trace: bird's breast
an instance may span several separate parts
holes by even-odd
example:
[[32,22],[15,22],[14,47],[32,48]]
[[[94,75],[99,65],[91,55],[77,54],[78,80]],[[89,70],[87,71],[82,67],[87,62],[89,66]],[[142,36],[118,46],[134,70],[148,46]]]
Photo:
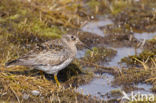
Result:
[[66,67],[72,62],[73,58],[68,58],[68,59],[61,63],[60,64],[51,66],[52,65],[43,66],[39,66],[38,69],[47,73],[48,74],[54,74],[58,72]]

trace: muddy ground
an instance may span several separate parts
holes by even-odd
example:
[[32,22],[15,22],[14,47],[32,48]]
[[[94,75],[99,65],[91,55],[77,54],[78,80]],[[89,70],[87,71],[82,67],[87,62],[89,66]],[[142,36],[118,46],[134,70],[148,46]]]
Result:
[[[156,33],[154,33],[156,29],[156,2],[152,0],[149,3],[148,0],[138,1],[126,1],[122,0],[118,1],[113,0],[109,1],[103,0],[99,1],[99,0],[69,1],[63,0],[54,1],[48,0],[44,2],[40,0],[11,0],[13,1],[5,0],[1,0],[0,3],[0,57],[0,78],[0,100],[6,102],[42,102],[42,103],[49,102],[63,102],[94,103],[98,102],[115,103],[122,101],[122,91],[129,93],[132,91],[140,90],[146,93],[156,94]],[[5,62],[15,59],[26,53],[36,45],[51,39],[61,38],[61,35],[66,34],[66,33],[78,35],[81,41],[90,47],[92,51],[82,47],[78,47],[78,55],[75,59],[72,64],[58,74],[59,81],[61,82],[61,88],[57,87],[53,79],[53,75],[44,74],[44,76],[39,73],[39,71],[24,67],[15,67],[7,69],[4,66]],[[152,35],[149,33],[153,33],[151,38],[147,38],[148,36],[142,39],[138,39],[139,35],[143,38],[142,33],[146,33],[146,35]],[[142,103],[147,103],[147,101],[139,101]],[[150,103],[154,103],[156,99],[155,100]]]

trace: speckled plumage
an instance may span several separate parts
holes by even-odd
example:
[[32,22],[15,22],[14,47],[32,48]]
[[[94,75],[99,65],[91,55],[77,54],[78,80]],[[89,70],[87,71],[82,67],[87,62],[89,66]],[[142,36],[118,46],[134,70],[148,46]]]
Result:
[[48,41],[37,46],[27,54],[17,59],[7,63],[6,64],[7,67],[11,66],[20,65],[26,66],[33,67],[36,69],[43,71],[49,74],[57,74],[60,70],[65,68],[65,67],[69,65],[75,56],[77,52],[76,44],[81,41],[75,36],[71,35],[65,35],[60,39],[59,39]]

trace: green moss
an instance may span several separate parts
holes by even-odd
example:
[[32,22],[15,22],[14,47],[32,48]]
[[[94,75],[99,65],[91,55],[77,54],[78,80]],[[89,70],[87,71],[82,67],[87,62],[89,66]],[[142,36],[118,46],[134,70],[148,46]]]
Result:
[[33,21],[32,23],[28,24],[28,23],[24,25],[23,26],[23,22],[21,22],[21,23],[17,25],[19,31],[24,32],[29,32],[33,34],[34,35],[43,36],[47,37],[56,38],[60,37],[63,32],[56,26],[50,27],[47,26],[47,24],[46,26],[44,22],[40,21]]
[[117,97],[115,96],[119,97],[122,96],[122,91],[120,90],[112,90],[110,93],[111,97]]
[[96,8],[94,7],[101,5],[99,4],[101,3],[96,0],[91,0],[88,2],[86,3],[90,6],[88,7],[94,8]]
[[112,6],[110,8],[113,15],[115,15],[119,13],[125,8],[128,6],[130,6],[129,2],[127,1],[121,0],[117,0],[119,1],[114,0],[112,3]]

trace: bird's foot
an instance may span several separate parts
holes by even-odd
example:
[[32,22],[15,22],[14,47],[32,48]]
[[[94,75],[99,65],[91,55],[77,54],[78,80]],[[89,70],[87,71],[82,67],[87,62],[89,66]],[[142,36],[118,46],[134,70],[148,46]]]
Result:
[[59,80],[58,82],[57,74],[54,74],[54,78],[56,83],[58,87],[61,87],[60,84]]

